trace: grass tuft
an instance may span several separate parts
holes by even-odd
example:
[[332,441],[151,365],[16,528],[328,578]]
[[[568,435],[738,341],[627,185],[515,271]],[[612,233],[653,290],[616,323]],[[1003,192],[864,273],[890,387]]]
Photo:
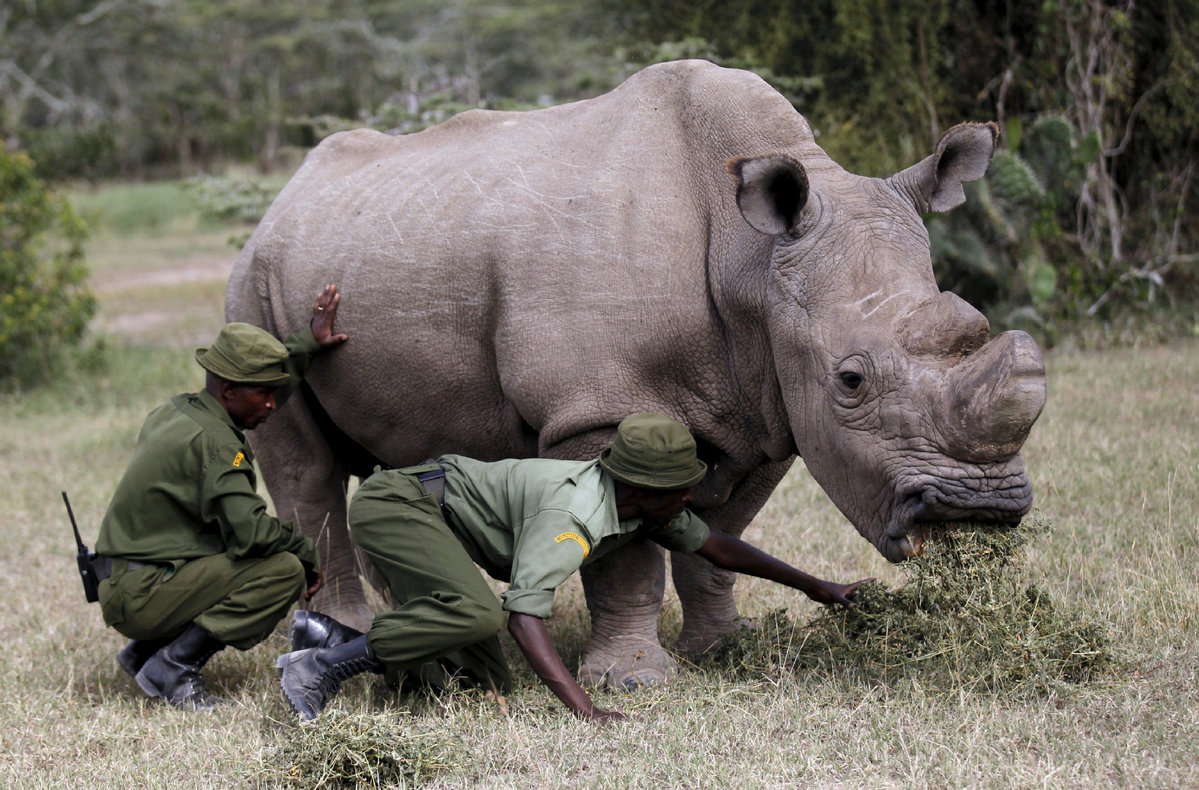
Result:
[[410,787],[450,768],[455,746],[443,733],[435,732],[432,724],[411,717],[405,712],[349,712],[333,708],[324,712],[317,720],[279,729],[276,746],[268,753],[265,779],[270,786],[302,788],[306,790],[379,787],[398,788]]
[[1033,537],[1049,532],[1049,522],[1037,517],[1011,528],[962,523],[947,525],[931,537],[923,554],[899,566],[907,579],[896,589],[877,582],[861,586],[854,609],[828,609],[805,626],[796,625],[783,610],[770,611],[757,629],[744,629],[729,636],[710,659],[718,668],[753,674],[848,672],[876,683],[913,679],[926,687],[1006,693],[1047,693],[1065,684],[1081,684],[1112,674],[1119,666],[1109,629],[1081,611],[1059,606],[1029,580],[1022,551]]

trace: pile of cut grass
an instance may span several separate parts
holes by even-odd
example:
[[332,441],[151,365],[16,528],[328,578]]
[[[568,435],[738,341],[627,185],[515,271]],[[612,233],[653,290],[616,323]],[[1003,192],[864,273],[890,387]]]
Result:
[[452,767],[452,759],[459,746],[447,740],[445,733],[436,732],[432,724],[425,724],[403,712],[349,712],[334,708],[325,711],[317,720],[279,729],[275,747],[268,753],[263,770],[267,786],[330,790],[349,788],[403,788],[415,786]]
[[875,683],[914,679],[925,687],[1003,693],[1046,693],[1065,684],[1084,684],[1114,673],[1119,667],[1110,631],[1084,612],[1055,604],[1045,592],[1030,582],[1022,551],[1031,539],[1050,530],[1047,522],[1037,517],[1011,527],[965,523],[948,524],[931,536],[922,555],[900,565],[907,580],[895,590],[876,582],[861,586],[854,609],[830,608],[804,626],[797,625],[782,609],[767,614],[758,627],[731,634],[705,663],[733,673],[770,676],[816,672],[857,675]]

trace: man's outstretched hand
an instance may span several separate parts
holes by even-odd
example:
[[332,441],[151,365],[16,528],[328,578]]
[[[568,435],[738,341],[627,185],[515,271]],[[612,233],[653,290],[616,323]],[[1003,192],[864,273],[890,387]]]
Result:
[[863,584],[876,581],[874,577],[847,584],[842,584],[821,580],[812,588],[803,591],[813,600],[823,604],[839,604],[852,609],[855,605],[856,592],[859,586]]
[[721,568],[778,582],[801,591],[811,599],[821,604],[839,604],[850,608],[854,606],[853,599],[859,586],[876,579],[865,579],[849,584],[840,584],[820,579],[797,569],[735,537],[712,531],[707,542],[697,550],[698,554]]

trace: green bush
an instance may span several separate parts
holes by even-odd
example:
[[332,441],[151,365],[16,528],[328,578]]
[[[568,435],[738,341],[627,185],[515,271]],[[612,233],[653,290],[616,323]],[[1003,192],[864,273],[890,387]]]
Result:
[[195,204],[204,218],[213,220],[240,222],[250,224],[260,221],[278,193],[278,189],[259,180],[240,178],[203,177],[190,180],[188,186]]
[[95,310],[95,299],[85,284],[87,270],[84,264],[82,245],[87,233],[85,224],[76,215],[69,202],[54,195],[36,175],[34,162],[22,152],[8,153],[0,143],[0,379],[6,386],[35,383],[53,370],[63,348],[80,341]]

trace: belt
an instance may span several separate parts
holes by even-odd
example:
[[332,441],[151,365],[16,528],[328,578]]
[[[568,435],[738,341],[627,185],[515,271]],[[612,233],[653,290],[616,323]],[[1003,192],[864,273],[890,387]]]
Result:
[[[117,560],[124,559],[118,557],[96,556],[92,563],[92,568],[97,582],[101,581],[111,576],[113,563]],[[133,560],[125,559],[126,567],[126,571],[136,570],[152,564]]]
[[441,508],[445,506],[445,470],[439,465],[429,465],[433,466],[415,474],[426,494],[433,497]]

